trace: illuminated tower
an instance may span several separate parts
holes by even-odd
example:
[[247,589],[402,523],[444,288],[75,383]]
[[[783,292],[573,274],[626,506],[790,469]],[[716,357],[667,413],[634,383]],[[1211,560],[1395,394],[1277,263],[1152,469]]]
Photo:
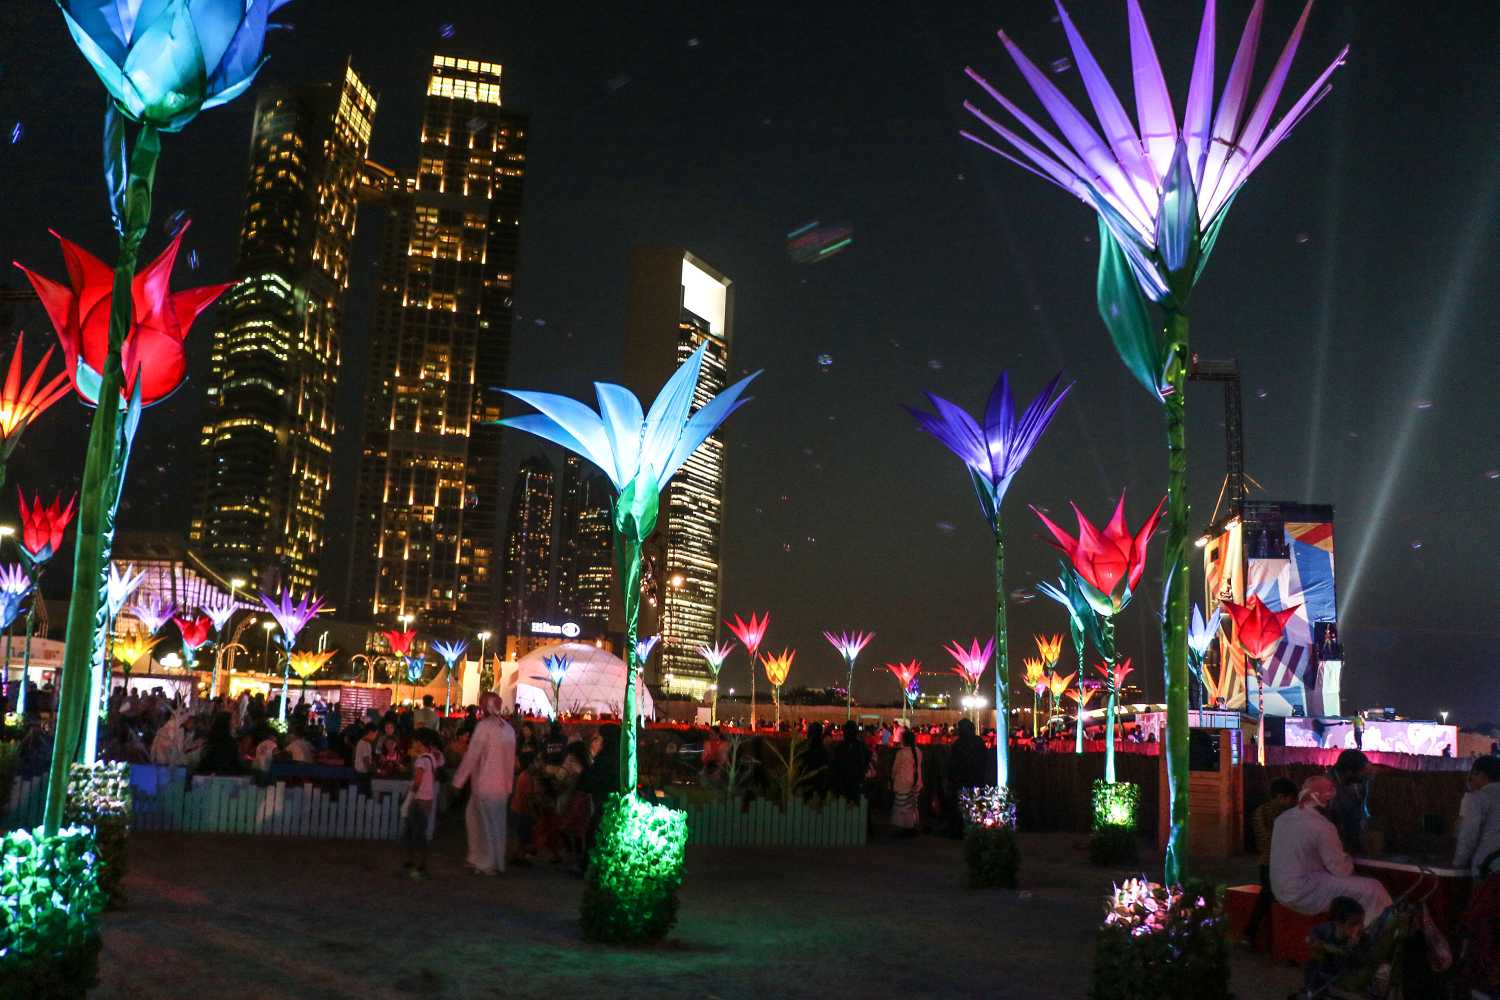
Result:
[[[720,622],[721,540],[726,450],[720,432],[709,437],[675,475],[661,500],[657,532],[645,547],[650,577],[642,635],[655,630],[661,635],[659,677],[670,689],[700,696],[711,681],[697,648],[715,642]],[[731,281],[707,263],[681,248],[638,248],[632,252],[627,307],[625,361],[626,384],[643,399],[651,399],[680,364],[703,342],[709,343],[695,392],[695,410],[726,388],[731,340],[733,295]]]
[[356,215],[360,173],[368,150],[376,101],[350,65],[340,83],[264,91],[257,102],[250,147],[249,177],[235,272],[238,283],[223,296],[213,341],[189,538],[198,556],[220,575],[266,589],[286,584],[300,590],[320,587],[318,564],[326,538],[324,507],[331,483],[335,435],[335,393],[344,323],[343,308]]
[[587,466],[576,454],[566,453],[562,478],[555,606],[558,617],[586,624],[590,634],[596,635],[608,630],[613,589],[611,504],[614,492],[608,478]]
[[351,605],[388,622],[409,612],[422,624],[491,628],[499,609],[500,429],[492,423],[502,415],[499,388],[507,383],[513,282],[518,258],[527,117],[501,107],[501,68],[498,64],[440,55],[434,56],[422,123],[417,173],[391,183],[377,282],[350,580]]
[[538,454],[522,462],[518,470],[513,491],[504,551],[502,634],[521,636],[530,634],[529,623],[547,618],[554,520],[553,513],[556,503],[556,477],[553,465],[546,457]]

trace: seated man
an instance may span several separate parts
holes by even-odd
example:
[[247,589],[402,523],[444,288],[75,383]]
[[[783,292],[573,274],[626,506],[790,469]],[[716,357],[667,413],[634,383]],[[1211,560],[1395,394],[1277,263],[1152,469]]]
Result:
[[1481,863],[1491,855],[1500,850],[1500,757],[1486,756],[1475,758],[1468,780],[1468,791],[1461,802],[1457,846],[1453,863],[1454,868],[1469,869],[1478,874]]
[[1297,806],[1281,814],[1274,822],[1270,861],[1271,886],[1276,901],[1294,911],[1310,915],[1326,912],[1336,897],[1348,896],[1363,907],[1366,925],[1374,922],[1392,903],[1386,888],[1375,879],[1355,875],[1352,860],[1344,850],[1337,830],[1324,814],[1337,790],[1329,778],[1320,775],[1308,778],[1302,785]]

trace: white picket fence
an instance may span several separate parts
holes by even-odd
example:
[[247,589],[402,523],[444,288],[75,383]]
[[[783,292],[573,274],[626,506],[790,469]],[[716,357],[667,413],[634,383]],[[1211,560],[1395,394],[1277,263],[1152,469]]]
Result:
[[[345,839],[387,840],[399,838],[401,827],[400,805],[406,781],[374,781],[371,795],[363,795],[354,785],[328,789],[311,784],[289,786],[284,783],[258,787],[248,778],[224,777],[197,777],[190,783],[183,769],[140,765],[132,765],[133,831],[170,831]],[[46,777],[15,781],[0,828],[20,828],[38,825],[42,821],[46,788]]]

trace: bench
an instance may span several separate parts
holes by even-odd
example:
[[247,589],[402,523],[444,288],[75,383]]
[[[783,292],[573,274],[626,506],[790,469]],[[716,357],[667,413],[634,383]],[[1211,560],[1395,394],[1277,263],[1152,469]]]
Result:
[[[1231,939],[1237,941],[1244,937],[1254,910],[1262,890],[1260,884],[1244,884],[1226,888],[1225,904],[1226,916]],[[1253,951],[1264,952],[1268,950],[1270,943],[1270,930],[1272,922],[1269,918],[1262,921],[1253,944]]]
[[1310,915],[1299,913],[1273,901],[1271,913],[1271,955],[1274,960],[1291,962],[1300,966],[1306,963],[1309,956],[1308,937],[1313,928],[1329,919],[1328,912]]

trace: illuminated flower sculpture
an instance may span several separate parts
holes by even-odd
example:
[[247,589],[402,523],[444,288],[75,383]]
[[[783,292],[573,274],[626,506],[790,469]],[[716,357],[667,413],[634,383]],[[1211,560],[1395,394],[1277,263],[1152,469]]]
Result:
[[146,628],[148,634],[155,635],[173,615],[175,609],[172,602],[163,600],[158,596],[153,596],[148,602],[132,604],[127,611]]
[[150,635],[136,630],[115,638],[112,647],[113,658],[122,665],[127,685],[130,672],[139,661],[150,654],[154,648],[154,640]]
[[599,412],[569,398],[553,394],[507,390],[509,394],[540,412],[502,419],[499,423],[535,434],[585,458],[600,468],[619,491],[613,509],[615,569],[624,611],[627,657],[622,730],[620,797],[606,804],[582,905],[584,933],[593,940],[641,940],[662,937],[674,923],[686,832],[684,815],[638,799],[637,724],[638,681],[641,665],[635,654],[641,595],[642,545],[656,528],[661,493],[673,475],[745,400],[742,396],[753,374],[694,408],[700,373],[710,341],[705,339],[666,383],[646,413],[635,395],[618,385],[595,383]]
[[[1126,657],[1114,664],[1096,664],[1095,669],[1103,679],[1103,688],[1107,696],[1105,737],[1107,757],[1112,756],[1113,749],[1118,700],[1126,679],[1133,670],[1130,657]],[[1105,783],[1114,784],[1113,769],[1109,768]]]
[[381,634],[385,637],[393,653],[399,656],[404,657],[409,654],[417,633],[413,630],[384,630]]
[[748,622],[742,621],[736,613],[733,623],[725,621],[727,626],[745,648],[750,658],[751,703],[750,708],[750,725],[753,733],[758,723],[757,710],[757,673],[755,668],[758,657],[758,650],[769,624],[769,611],[759,618],[753,611]]
[[1264,690],[1267,679],[1262,672],[1264,661],[1272,655],[1283,638],[1286,624],[1296,613],[1301,605],[1295,605],[1279,610],[1273,610],[1266,606],[1258,596],[1252,594],[1244,606],[1226,601],[1222,605],[1234,622],[1234,640],[1254,666],[1257,680],[1258,750],[1258,763],[1265,765],[1264,702]]
[[43,833],[54,837],[62,822],[68,775],[85,727],[92,671],[102,670],[109,631],[99,615],[121,492],[143,402],[178,385],[186,369],[180,353],[183,335],[193,319],[223,288],[200,289],[169,298],[166,284],[178,241],[136,281],[137,264],[151,223],[153,188],[161,152],[160,131],[178,131],[202,109],[227,102],[246,90],[261,60],[268,18],[278,0],[62,0],[59,5],[77,46],[109,94],[103,129],[103,175],[109,209],[119,239],[113,272],[82,254],[67,251],[72,292],[31,276],[63,342],[70,376],[82,395],[100,404],[92,416],[81,490],[80,517]]
[[776,725],[779,730],[781,719],[781,710],[780,691],[788,676],[795,656],[795,650],[784,649],[780,655],[764,654],[762,660],[768,680],[772,688],[776,712]]
[[1040,658],[1028,657],[1023,659],[1024,683],[1033,691],[1033,709],[1032,713],[1033,731],[1033,740],[1038,736],[1038,725],[1037,716],[1039,712],[1039,700],[1043,693],[1048,689],[1046,668]]
[[196,651],[208,642],[212,628],[212,622],[206,615],[199,615],[188,618],[177,616],[174,620],[180,632],[187,665],[192,668],[196,663]]
[[660,640],[660,636],[654,635],[641,638],[636,641],[634,649],[638,665],[643,669]]
[[445,715],[451,712],[451,692],[454,672],[457,664],[464,655],[468,647],[467,641],[461,640],[454,642],[434,642],[432,648],[443,660],[445,664],[446,685],[445,696]]
[[264,594],[260,595],[262,606],[276,622],[280,630],[278,641],[284,650],[283,679],[278,717],[278,721],[284,724],[286,720],[287,700],[290,671],[290,657],[300,631],[319,613],[324,600],[310,593],[304,594],[300,601],[292,602],[291,591],[281,591],[276,600]]
[[1050,691],[1055,701],[1063,698],[1069,691],[1074,678],[1078,676],[1077,672],[1064,675],[1055,672],[1049,679],[1049,685]]
[[1060,659],[1064,638],[1061,634],[1046,635],[1036,634],[1034,640],[1040,657],[1047,670],[1053,670]]
[[1215,108],[1215,2],[1207,0],[1180,124],[1137,0],[1128,0],[1131,60],[1139,132],[1066,12],[1059,6],[1059,17],[1103,135],[1002,32],[1001,40],[1056,127],[1060,139],[971,69],[967,72],[1020,126],[1026,137],[973,104],[964,105],[1002,145],[964,131],[967,138],[1076,195],[1097,213],[1101,246],[1096,290],[1099,310],[1125,366],[1164,407],[1168,432],[1170,509],[1165,600],[1162,622],[1168,698],[1168,771],[1171,811],[1165,874],[1170,884],[1186,874],[1188,693],[1186,641],[1189,608],[1188,519],[1184,392],[1190,359],[1187,301],[1210,255],[1231,204],[1250,175],[1330,89],[1329,78],[1348,53],[1346,47],[1273,125],[1272,120],[1308,17],[1309,2],[1256,100],[1249,99],[1263,4],[1254,4]]
[[[1055,376],[1019,418],[1008,382],[1008,373],[1002,372],[990,395],[981,422],[950,402],[930,393],[926,394],[935,412],[906,408],[919,425],[962,459],[995,540],[996,630],[995,710],[998,728],[1004,733],[1009,716],[1009,671],[1002,515],[1003,502],[1010,483],[1037,444],[1072,385],[1057,389],[1062,375]],[[1008,742],[1004,738],[996,740],[997,782],[1002,789],[1008,785]]]
[[1205,673],[1205,661],[1209,650],[1217,637],[1223,614],[1223,608],[1217,606],[1205,622],[1201,608],[1195,604],[1192,609],[1192,616],[1187,643],[1190,672],[1203,684],[1205,691],[1204,708],[1212,707],[1219,696],[1216,692],[1211,698],[1206,695],[1210,687],[1218,691],[1223,685],[1216,680],[1212,683]]
[[[32,588],[30,579],[20,564],[0,565],[0,628],[8,629],[19,614],[21,603]],[[6,670],[10,666],[8,653],[6,659]]]
[[126,603],[145,579],[146,571],[137,571],[132,563],[122,571],[116,569],[116,564],[112,562],[109,567],[107,585],[107,604],[111,620],[116,619],[124,609]]
[[66,530],[73,517],[76,507],[76,495],[64,509],[59,494],[50,505],[44,506],[38,494],[29,505],[23,492],[17,491],[22,527],[20,548],[28,563],[37,568],[49,561],[61,547]]
[[[1033,506],[1033,511],[1053,536],[1050,542],[1067,556],[1071,563],[1071,580],[1066,584],[1077,592],[1064,600],[1070,604],[1080,594],[1088,604],[1090,611],[1078,610],[1085,630],[1112,671],[1116,663],[1114,617],[1127,606],[1144,573],[1149,541],[1162,517],[1165,498],[1157,507],[1138,531],[1132,534],[1125,520],[1123,491],[1113,515],[1103,531],[1096,529],[1073,503],[1079,534],[1075,539]],[[1105,747],[1105,783],[1115,783],[1115,752],[1112,724],[1107,727]],[[1114,690],[1111,686],[1109,720],[1113,719]]]
[[902,704],[909,710],[918,690],[918,679],[921,669],[921,663],[915,659],[909,662],[900,662],[892,664],[886,664],[886,669],[894,675],[900,685]]
[[64,370],[42,383],[43,374],[56,348],[49,348],[28,377],[22,382],[24,335],[19,333],[4,385],[0,390],[0,485],[3,485],[5,465],[27,427],[42,413],[68,393],[68,377]]
[[299,676],[305,687],[308,680],[330,660],[336,655],[337,650],[324,650],[320,651],[295,651],[288,657],[291,670]]
[[212,624],[215,635],[221,638],[223,631],[238,608],[237,603],[231,596],[218,591],[212,591],[203,599],[200,609],[202,613],[208,617]]
[[954,641],[944,647],[955,658],[956,662],[953,672],[960,677],[971,698],[977,697],[978,684],[987,666],[993,651],[994,640],[990,639],[982,649],[979,645],[978,640],[974,639],[968,649],[964,648],[960,642]]
[[874,633],[856,631],[835,633],[831,631],[824,631],[824,636],[836,649],[846,664],[846,720],[852,717],[852,692],[855,660],[862,650],[874,637]]
[[[1037,585],[1038,592],[1062,605],[1068,613],[1070,632],[1079,669],[1077,676],[1082,676],[1088,638],[1091,632],[1097,629],[1097,618],[1082,590],[1082,585],[1073,569],[1065,562],[1060,562],[1060,574],[1057,583],[1043,582]],[[1075,754],[1082,754],[1084,750],[1084,730],[1081,714],[1076,720],[1075,731]],[[1054,700],[1054,706],[1062,695],[1056,694]]]
[[558,654],[544,655],[544,665],[553,689],[554,718],[560,720],[562,716],[562,704],[560,698],[560,689],[572,664],[571,658],[565,655]]
[[713,679],[711,686],[712,696],[710,711],[711,721],[717,723],[717,708],[718,678],[722,667],[733,647],[731,643],[722,643],[711,646],[700,646],[698,650],[710,672]]

